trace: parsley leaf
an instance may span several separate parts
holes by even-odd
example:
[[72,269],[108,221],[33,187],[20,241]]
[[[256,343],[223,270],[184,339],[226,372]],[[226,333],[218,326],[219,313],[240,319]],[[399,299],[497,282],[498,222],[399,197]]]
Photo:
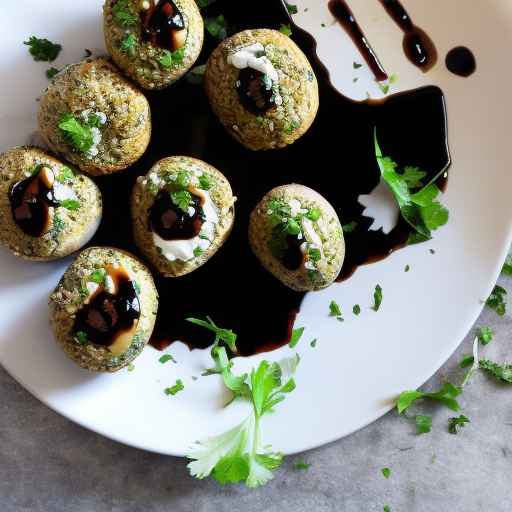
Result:
[[33,57],[35,61],[42,61],[51,62],[55,60],[58,56],[63,47],[59,44],[52,43],[52,42],[45,38],[38,38],[34,36],[31,36],[28,41],[24,41],[25,45],[29,46],[29,52]]
[[470,421],[466,416],[462,415],[461,415],[457,417],[453,417],[449,419],[448,430],[450,434],[454,434],[455,435],[457,434],[459,429],[465,426],[465,424],[470,422]]
[[181,379],[177,379],[175,384],[173,386],[169,387],[164,390],[165,394],[169,396],[170,395],[174,396],[175,395],[185,389],[183,383]]
[[172,355],[170,354],[164,354],[159,358],[159,362],[163,364],[167,363],[169,361],[176,363],[176,361]]
[[170,68],[177,65],[181,64],[183,62],[185,51],[185,46],[184,46],[172,52],[168,50],[164,50],[161,56],[157,59],[160,65],[165,68]]
[[185,190],[180,190],[176,191],[170,192],[170,196],[173,203],[176,206],[182,211],[187,212],[189,206],[192,201],[192,197],[191,193]]
[[135,51],[135,47],[137,43],[137,39],[136,39],[135,35],[130,33],[131,34],[126,35],[124,39],[121,41],[120,46],[121,51],[128,54],[133,55]]
[[194,257],[198,257],[202,255],[204,252],[204,251],[200,246],[196,246],[193,251]]
[[257,368],[252,370],[249,376],[245,375],[243,384],[235,395],[248,399],[252,406],[252,411],[242,423],[222,434],[196,443],[187,455],[192,461],[187,466],[192,476],[201,479],[211,476],[222,485],[230,483],[244,482],[247,487],[252,488],[263,485],[273,478],[273,472],[281,465],[283,457],[280,453],[270,451],[270,447],[262,446],[260,426],[261,420],[264,415],[273,411],[276,405],[285,399],[286,395],[296,388],[292,377],[299,361],[298,355],[296,357],[276,363],[270,363],[264,359]]
[[361,309],[359,305],[357,304],[353,306],[353,312],[355,315],[359,315],[361,311]]
[[479,361],[479,367],[488,372],[501,381],[512,384],[512,364],[499,364],[487,359],[483,359]]
[[353,64],[353,69],[358,69],[362,67],[362,64],[358,63],[354,61]]
[[383,510],[383,512],[391,512],[391,510],[389,506],[390,505],[384,505]]
[[283,34],[289,37],[292,35],[292,32],[290,24],[281,24],[279,31]]
[[381,305],[383,297],[381,285],[376,285],[374,293],[374,304],[371,308],[376,312],[378,311]]
[[510,276],[512,276],[512,256],[508,256],[502,268],[502,269],[501,273]]
[[67,141],[78,150],[85,153],[93,146],[94,142],[91,128],[87,125],[82,123],[70,113],[61,115],[58,125],[59,129]]
[[297,345],[301,338],[304,331],[305,327],[300,327],[302,328],[293,329],[291,338],[289,344],[289,348],[293,348]]
[[339,320],[343,320],[342,316],[342,312],[340,308],[340,307],[336,301],[332,300],[329,305],[329,307],[330,311],[329,316],[335,317]]
[[64,199],[59,202],[59,206],[69,210],[74,211],[78,210],[81,206],[79,201],[78,200],[68,199]]
[[96,270],[89,275],[87,279],[88,281],[93,282],[97,284],[102,284],[105,282],[106,276],[107,275],[106,270],[102,268],[103,269],[100,269]]
[[74,179],[74,174],[72,170],[68,167],[65,166],[61,167],[60,171],[55,177],[59,183],[63,184]]
[[468,355],[463,356],[463,357],[459,364],[459,367],[462,369],[466,368],[472,365],[473,365],[475,358],[474,360],[474,356],[468,354]]
[[293,465],[293,469],[296,470],[300,471],[301,470],[307,470],[309,469],[311,465],[310,463],[306,463],[303,459],[299,459],[295,461]]
[[483,345],[487,345],[488,344],[492,341],[494,332],[489,327],[485,326],[484,326],[477,329],[477,335],[478,339]]
[[50,80],[60,72],[60,71],[58,68],[52,67],[48,69],[47,69],[45,73],[47,78]]
[[289,14],[293,15],[298,13],[298,10],[297,5],[293,4],[291,4],[285,1],[286,6]]
[[123,27],[128,27],[136,25],[138,22],[138,18],[132,10],[130,4],[130,0],[118,0],[115,4],[112,9],[112,13],[115,21]]
[[415,417],[416,427],[417,433],[420,434],[428,433],[431,431],[432,423],[432,417],[428,415],[418,415]]
[[486,305],[492,309],[500,316],[504,316],[506,312],[506,307],[505,296],[507,292],[502,286],[496,285],[490,295],[486,301]]
[[204,190],[209,190],[212,188],[213,184],[213,178],[208,175],[203,173],[198,179],[199,181],[199,188],[203,189]]
[[396,403],[396,406],[399,414],[401,414],[405,411],[418,400],[426,398],[438,401],[452,410],[458,411],[460,407],[455,398],[461,394],[461,389],[448,382],[447,381],[437,392],[423,392],[415,390],[411,391],[405,391],[401,393]]
[[222,40],[227,37],[227,21],[223,15],[220,15],[214,18],[206,18],[204,21],[205,27],[208,33],[217,39]]
[[237,352],[236,343],[237,335],[230,329],[221,328],[217,327],[213,321],[210,317],[206,317],[207,321],[203,320],[194,318],[186,318],[187,321],[214,332],[215,336],[214,345],[216,345],[221,341],[225,343],[231,351],[235,353]]
[[390,477],[391,473],[391,472],[390,468],[386,467],[381,469],[382,474],[387,480]]
[[406,166],[402,175],[403,180],[405,181],[410,189],[419,188],[423,186],[422,180],[426,175],[427,173],[419,169],[418,167]]

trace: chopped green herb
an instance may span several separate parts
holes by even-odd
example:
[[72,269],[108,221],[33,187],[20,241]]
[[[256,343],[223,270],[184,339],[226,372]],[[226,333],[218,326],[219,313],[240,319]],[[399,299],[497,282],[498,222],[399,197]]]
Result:
[[353,306],[353,314],[358,315],[360,314],[361,310],[360,306],[361,305],[357,304]]
[[479,367],[484,370],[488,372],[499,380],[508,383],[512,383],[512,364],[499,364],[487,359],[483,359],[479,361]]
[[502,268],[502,269],[501,273],[510,276],[512,276],[512,256],[509,255],[506,260]]
[[391,510],[389,506],[390,505],[384,505],[383,510],[383,512],[391,512]]
[[47,69],[45,73],[47,78],[51,80],[56,75],[61,71],[58,68],[52,67],[48,69]]
[[106,276],[107,275],[106,270],[102,268],[102,269],[95,270],[95,271],[91,273],[87,279],[88,281],[93,282],[98,284],[102,284],[105,282]]
[[486,301],[486,305],[492,309],[500,316],[504,316],[506,312],[506,307],[505,296],[507,292],[502,286],[496,285],[493,290],[491,294]]
[[59,213],[54,213],[52,225],[53,236],[56,236],[65,229],[65,224],[58,214]]
[[397,82],[398,81],[398,77],[394,72],[391,76],[390,74],[388,81],[389,81],[389,84],[393,84]]
[[200,246],[196,246],[193,251],[194,257],[198,257],[202,255],[204,252],[204,251]]
[[133,363],[129,363],[127,366],[127,370],[128,372],[132,372],[135,368],[135,365]]
[[179,170],[176,176],[175,184],[182,189],[186,189],[189,186],[191,177],[189,172],[188,172],[184,170]]
[[326,24],[325,23],[321,23],[321,27],[325,28],[326,26]]
[[310,463],[306,463],[303,459],[299,459],[294,462],[293,467],[294,470],[307,470],[309,469],[311,465]]
[[231,351],[236,353],[236,343],[237,335],[230,329],[221,328],[217,327],[211,318],[207,317],[207,321],[199,319],[193,318],[186,318],[187,321],[207,329],[214,332],[215,336],[214,345],[217,345],[221,341],[227,345]]
[[448,430],[450,434],[452,434],[456,435],[460,429],[461,428],[465,426],[465,424],[470,422],[470,421],[466,416],[462,415],[461,415],[457,417],[453,417],[449,419]]
[[165,68],[170,68],[177,65],[181,64],[183,62],[185,51],[185,46],[184,46],[172,52],[168,51],[169,50],[164,50],[161,56],[157,59],[160,65]]
[[353,83],[355,83],[360,79],[357,77],[355,77],[352,79]]
[[223,15],[220,15],[214,18],[206,18],[204,21],[205,27],[208,33],[217,39],[222,40],[227,37],[227,21]]
[[322,256],[321,253],[320,249],[316,248],[308,248],[308,257],[311,261],[316,262],[320,260]]
[[133,286],[137,295],[140,295],[141,293],[141,289],[139,283],[137,281],[133,281]]
[[353,69],[358,69],[362,67],[363,65],[354,61],[353,64]]
[[83,331],[77,331],[74,337],[75,342],[76,342],[81,345],[84,345],[88,343],[88,339],[87,334]]
[[459,367],[462,369],[472,366],[474,362],[474,356],[472,355],[465,355],[462,359],[459,364]]
[[377,82],[379,88],[383,94],[388,94],[390,89],[390,86],[391,85],[380,82]]
[[459,405],[456,399],[461,393],[461,388],[455,386],[447,381],[439,390],[435,392],[405,391],[401,393],[396,403],[397,410],[400,414],[407,410],[410,406],[418,400],[426,398],[438,401],[452,410],[457,411],[459,410]]
[[414,189],[423,187],[422,179],[428,174],[417,167],[409,166],[405,166],[402,176],[403,180],[408,184],[409,189]]
[[58,127],[65,138],[76,149],[85,154],[94,144],[93,136],[91,128],[87,125],[82,123],[70,113],[62,115],[59,120]]
[[194,67],[187,73],[186,77],[185,77],[188,82],[192,84],[202,84],[203,82],[204,76],[206,69],[206,65],[199,65]]
[[381,469],[382,474],[386,479],[390,477],[391,473],[391,472],[390,468],[386,467]]
[[130,33],[130,34],[126,35],[124,39],[122,40],[120,44],[120,48],[122,52],[127,53],[133,55],[135,51],[135,47],[137,43],[137,39],[136,39],[135,35]]
[[301,328],[293,329],[291,338],[289,344],[289,348],[293,348],[297,345],[301,338],[304,331],[305,327],[299,327]]
[[374,304],[371,308],[376,312],[378,311],[381,305],[383,297],[382,290],[381,286],[377,284],[375,288],[374,295]]
[[192,201],[192,197],[191,193],[185,190],[179,190],[170,193],[171,201],[172,199],[173,204],[186,213]]
[[29,52],[33,57],[35,61],[42,61],[51,62],[55,60],[58,56],[63,47],[59,44],[56,44],[52,42],[45,38],[38,38],[34,36],[31,36],[28,41],[24,41],[25,45],[29,46]]
[[329,307],[330,311],[329,316],[335,317],[338,319],[342,318],[342,312],[340,308],[340,307],[336,301],[332,300],[329,305]]
[[59,202],[59,206],[69,210],[74,211],[78,210],[81,206],[79,201],[78,200],[68,199],[64,199],[66,200],[62,200]]
[[175,395],[185,389],[183,383],[181,379],[177,379],[175,384],[173,386],[169,387],[164,390],[165,394],[169,396],[170,395],[174,396]]
[[342,229],[344,233],[350,233],[354,232],[358,225],[358,223],[354,221],[351,222],[342,226]]
[[432,422],[432,417],[428,415],[417,415],[415,418],[416,426],[416,430],[418,434],[422,434],[431,432]]
[[484,326],[477,329],[477,335],[478,339],[483,345],[487,345],[488,344],[492,341],[494,332],[489,328],[490,327]]
[[292,4],[289,3],[285,1],[286,6],[289,14],[293,15],[298,13],[298,9],[296,5]]
[[74,174],[72,170],[68,167],[64,166],[60,170],[59,174],[55,175],[58,182],[63,184],[74,179]]
[[321,210],[318,208],[313,208],[309,209],[306,215],[307,218],[313,222],[314,222],[318,221],[321,216]]
[[408,265],[406,265],[404,270],[405,272],[409,272],[410,268],[410,266]]
[[159,358],[159,362],[163,364],[164,364],[170,361],[176,363],[176,361],[174,357],[170,354],[164,354]]
[[433,256],[435,254],[435,250],[433,249],[429,249],[429,251]]
[[295,130],[299,128],[301,124],[299,121],[294,120],[290,122],[284,127],[284,129],[285,133],[290,134],[292,134]]
[[130,4],[130,0],[118,0],[112,8],[112,12],[114,19],[117,23],[123,27],[135,26],[138,22],[138,18],[131,8]]
[[199,178],[199,187],[204,190],[209,190],[212,188],[213,184],[213,178],[206,174],[202,174]]
[[292,33],[291,26],[288,24],[281,24],[279,31],[285,35],[289,37],[293,34]]
[[317,340],[316,338],[314,339],[310,342],[310,346],[313,348],[315,348],[317,344]]

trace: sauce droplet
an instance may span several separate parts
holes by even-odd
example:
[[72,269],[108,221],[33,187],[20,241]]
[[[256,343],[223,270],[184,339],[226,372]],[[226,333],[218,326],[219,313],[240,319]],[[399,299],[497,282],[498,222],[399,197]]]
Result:
[[53,187],[54,176],[53,172],[49,167],[40,165],[37,171],[31,176],[14,184],[10,190],[9,197],[13,219],[21,230],[26,234],[33,237],[39,237],[48,232],[51,226],[51,222],[50,207],[57,207],[59,204],[55,197]]
[[272,83],[269,77],[260,71],[247,67],[240,71],[238,80],[236,86],[240,101],[245,108],[252,113],[259,114],[263,113],[276,105],[273,100],[274,96],[272,88]]
[[184,45],[186,37],[186,33],[182,33],[185,28],[184,18],[174,2],[171,0],[155,0],[149,0],[149,8],[142,11],[142,36],[145,41],[149,41],[152,45],[172,51],[176,50]]
[[446,57],[446,65],[449,71],[461,77],[468,77],[474,73],[476,69],[476,60],[473,53],[467,47],[459,46],[449,51]]

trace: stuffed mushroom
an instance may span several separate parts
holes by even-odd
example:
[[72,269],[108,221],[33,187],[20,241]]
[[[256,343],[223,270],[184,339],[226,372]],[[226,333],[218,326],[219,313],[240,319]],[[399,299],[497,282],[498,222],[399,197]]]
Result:
[[41,135],[52,150],[63,155],[82,170],[92,175],[102,175],[125,169],[141,157],[148,145],[151,134],[151,120],[149,103],[141,92],[121,76],[110,62],[102,58],[91,58],[67,67],[56,76],[42,96],[39,104],[38,121]]
[[145,89],[162,89],[176,81],[190,69],[200,54],[203,42],[204,32],[203,21],[195,0],[106,0],[104,7],[104,30],[106,46],[115,63],[131,78]]
[[203,161],[188,157],[176,156],[161,160],[154,165],[147,175],[138,179],[132,195],[132,215],[136,244],[161,274],[167,277],[178,277],[189,273],[205,263],[222,245],[230,233],[234,219],[234,197],[229,183],[222,173]]
[[152,334],[158,307],[158,295],[151,275],[145,266],[134,257],[125,252],[110,248],[92,247],[82,252],[68,268],[49,300],[50,322],[56,339],[69,357],[82,367],[94,371],[114,372],[129,364],[140,354]]
[[215,113],[230,134],[249,149],[258,150],[281,148],[293,143],[307,131],[316,116],[319,103],[318,84],[312,68],[304,54],[290,38],[278,31],[265,29],[243,31],[223,41],[212,54],[208,62],[205,75],[206,92]]
[[249,240],[253,251],[265,268],[288,287],[298,291],[318,290],[331,285],[340,272],[344,260],[345,248],[342,228],[334,208],[319,194],[310,188],[296,184],[278,186],[266,194],[251,214],[249,228]]
[[89,241],[98,228],[102,213],[102,204],[101,193],[93,181],[85,175],[77,173],[63,163],[34,147],[17,147],[0,155],[0,208],[2,219],[0,226],[0,242],[16,255],[29,260],[52,260],[66,256],[79,249]]

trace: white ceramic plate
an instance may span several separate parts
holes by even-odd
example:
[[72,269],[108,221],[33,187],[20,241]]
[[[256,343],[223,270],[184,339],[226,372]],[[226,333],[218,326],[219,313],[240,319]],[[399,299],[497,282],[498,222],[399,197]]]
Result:
[[[401,49],[401,34],[377,1],[351,0],[352,7],[387,68],[400,76],[396,91],[431,83],[440,85],[446,94],[449,116],[449,136],[453,160],[445,201],[451,213],[449,225],[437,232],[433,242],[401,250],[383,262],[359,269],[349,281],[307,296],[297,324],[307,326],[304,339],[297,348],[303,358],[297,374],[297,389],[265,423],[265,442],[286,453],[297,452],[340,438],[371,422],[389,410],[393,396],[405,389],[419,386],[440,367],[470,329],[492,287],[511,240],[512,200],[512,173],[510,169],[510,120],[512,116],[510,56],[512,45],[512,5],[509,0],[487,0],[485,10],[480,3],[465,0],[405,1],[412,17],[430,33],[438,48],[441,61],[425,76],[406,60]],[[124,443],[164,454],[182,455],[193,441],[222,431],[235,424],[246,411],[243,403],[223,409],[222,384],[214,377],[190,380],[209,364],[209,351],[190,351],[179,343],[169,349],[180,364],[158,364],[159,353],[148,347],[136,362],[134,372],[122,371],[114,375],[92,375],[71,363],[52,339],[47,320],[47,296],[71,260],[48,264],[26,263],[0,251],[0,360],[9,373],[44,403],[81,425]],[[47,37],[65,45],[56,67],[81,59],[85,48],[102,49],[101,0],[50,0],[46,2],[20,0],[3,4],[0,20],[0,150],[25,143],[29,134],[36,129],[36,98],[47,83],[44,72],[48,65],[33,62],[22,42],[32,35]],[[379,94],[368,73],[361,69],[361,80],[354,86],[352,62],[362,60],[341,28],[334,24],[325,4],[316,0],[296,0],[300,12],[295,19],[319,39],[319,55],[332,73],[334,83],[347,94],[357,98]],[[446,71],[443,60],[447,51],[460,43],[474,49],[479,68],[473,77],[463,80]],[[347,313],[343,325],[328,316],[328,303],[335,298]],[[378,314],[369,309],[375,284],[381,283],[385,298]],[[174,397],[166,397],[162,390],[179,378],[183,379],[186,390]],[[287,347],[264,356],[275,360],[292,351]],[[236,362],[238,367],[252,367],[260,356]],[[363,306],[360,317],[348,313],[356,302]],[[307,343],[314,337],[319,340],[315,350]],[[407,263],[412,271],[403,272]]]

